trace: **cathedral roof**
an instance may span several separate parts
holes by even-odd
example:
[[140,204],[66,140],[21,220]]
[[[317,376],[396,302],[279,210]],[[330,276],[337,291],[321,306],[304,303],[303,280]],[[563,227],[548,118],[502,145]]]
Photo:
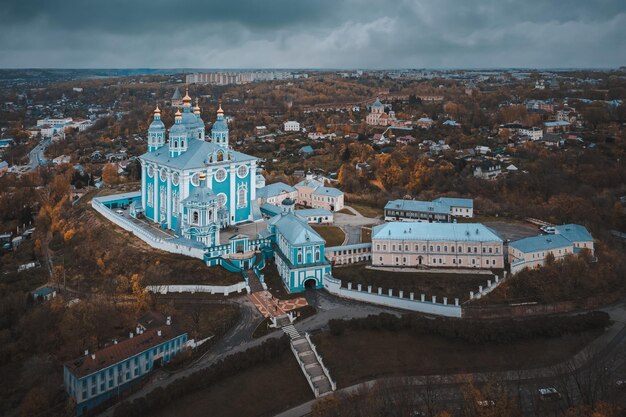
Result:
[[269,224],[274,225],[279,233],[292,245],[313,244],[325,244],[325,240],[313,229],[308,225],[306,221],[292,213],[281,214],[270,219]]
[[212,201],[217,199],[217,195],[209,188],[204,187],[200,187],[194,189],[187,198],[182,201],[183,204],[199,204],[208,203]]
[[161,120],[153,120],[150,125],[149,127],[149,131],[159,130],[163,130],[166,128]]
[[[140,157],[142,160],[155,163],[162,166],[167,166],[176,169],[190,169],[205,168],[209,166],[208,159],[208,155],[224,148],[218,144],[206,142],[202,140],[193,138],[188,140],[188,146],[187,151],[176,157],[170,157],[167,149],[161,148],[151,152],[146,153]],[[256,157],[239,152],[230,150],[231,160],[224,160],[224,164],[257,160]],[[212,166],[218,164],[211,164]]]
[[181,123],[175,123],[170,129],[170,135],[174,135],[178,136],[182,135],[186,135],[186,127]]
[[199,121],[197,116],[190,111],[188,107],[185,107],[182,114],[182,123],[185,127],[193,129],[200,127],[202,127],[202,125],[198,123]]
[[220,132],[227,131],[228,131],[228,125],[226,121],[222,118],[218,118],[215,122],[212,127],[212,131]]

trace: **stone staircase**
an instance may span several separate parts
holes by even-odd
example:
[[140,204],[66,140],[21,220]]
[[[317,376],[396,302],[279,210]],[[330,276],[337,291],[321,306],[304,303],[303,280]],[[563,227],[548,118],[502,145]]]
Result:
[[297,339],[302,337],[297,330],[292,324],[290,324],[283,326],[282,329],[292,340]]
[[336,389],[336,384],[330,377],[329,371],[323,363],[321,358],[317,352],[314,345],[311,341],[309,335],[302,336],[293,325],[289,324],[281,328],[290,338],[291,349],[307,380],[316,397],[317,398],[332,392]]

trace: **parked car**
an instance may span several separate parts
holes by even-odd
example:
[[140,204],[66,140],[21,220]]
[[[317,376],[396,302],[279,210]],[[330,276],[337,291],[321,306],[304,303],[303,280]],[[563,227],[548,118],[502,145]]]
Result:
[[544,233],[549,234],[555,234],[556,232],[556,231],[555,227],[551,226],[544,226],[540,228]]
[[617,380],[615,383],[616,387],[619,389],[626,389],[626,380]]
[[116,213],[119,215],[123,215],[124,214],[123,210],[119,209],[117,211],[116,209]]
[[548,387],[546,388],[541,388],[538,390],[540,395],[541,400],[556,400],[561,398],[561,395],[556,388],[552,387]]

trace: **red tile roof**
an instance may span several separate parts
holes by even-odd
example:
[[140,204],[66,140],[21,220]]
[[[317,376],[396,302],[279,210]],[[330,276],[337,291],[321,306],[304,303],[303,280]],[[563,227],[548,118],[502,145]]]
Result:
[[[95,352],[95,359],[92,358],[92,354],[87,355],[65,363],[65,365],[72,374],[78,378],[80,378],[123,361],[127,359],[186,333],[173,325],[164,325],[145,331],[145,332],[111,345]],[[157,334],[161,330],[161,337]]]

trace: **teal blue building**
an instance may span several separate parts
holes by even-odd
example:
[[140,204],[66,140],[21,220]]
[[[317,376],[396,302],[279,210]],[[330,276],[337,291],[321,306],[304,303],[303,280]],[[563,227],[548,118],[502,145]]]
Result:
[[122,393],[140,380],[154,369],[168,362],[185,348],[188,338],[187,333],[170,324],[166,324],[155,328],[143,330],[138,329],[138,334],[131,334],[129,338],[112,344],[94,353],[85,352],[85,355],[64,364],[64,383],[67,394],[74,399],[76,406],[76,415],[80,416],[110,399],[116,399]]
[[323,277],[331,272],[331,264],[325,257],[325,240],[312,228],[308,225],[305,219],[293,213],[293,200],[287,199],[282,204],[283,211],[269,220],[267,230],[262,233],[261,237],[268,238],[272,240],[274,257],[278,272],[285,286],[289,292],[299,292],[309,288],[323,288]]
[[209,247],[219,241],[219,228],[255,220],[256,190],[257,158],[231,149],[229,145],[229,128],[220,104],[216,120],[213,124],[210,137],[205,138],[205,127],[198,105],[191,107],[191,99],[187,93],[183,99],[183,108],[176,111],[174,124],[168,131],[161,119],[161,110],[157,107],[154,112],[154,118],[148,130],[148,151],[140,157],[142,172],[141,205],[132,209],[164,228],[174,231],[177,235],[201,242]]

